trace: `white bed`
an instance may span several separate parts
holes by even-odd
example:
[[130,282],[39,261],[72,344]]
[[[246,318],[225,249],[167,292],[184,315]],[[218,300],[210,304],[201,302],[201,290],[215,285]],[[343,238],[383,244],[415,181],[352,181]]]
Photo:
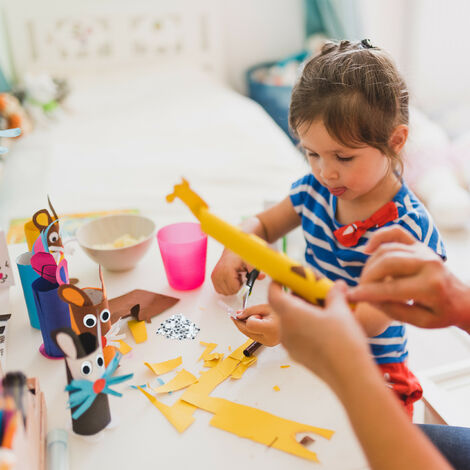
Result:
[[167,206],[163,196],[184,175],[216,211],[232,221],[261,209],[264,201],[281,199],[287,193],[290,183],[306,169],[301,157],[289,140],[259,105],[233,91],[224,83],[217,18],[217,2],[210,0],[198,2],[181,1],[165,2],[141,0],[131,2],[103,0],[96,2],[54,1],[29,2],[16,0],[7,2],[5,11],[15,69],[20,77],[27,72],[45,72],[69,78],[72,90],[64,118],[46,128],[36,128],[32,134],[16,143],[6,163],[0,188],[0,225],[10,218],[27,216],[44,206],[48,192],[59,213],[122,208],[136,208],[158,219],[161,213],[170,211],[178,219],[191,217],[182,206]]

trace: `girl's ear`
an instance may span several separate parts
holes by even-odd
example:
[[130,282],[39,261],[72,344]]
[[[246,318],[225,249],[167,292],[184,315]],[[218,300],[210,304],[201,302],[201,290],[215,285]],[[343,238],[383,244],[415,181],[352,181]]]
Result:
[[61,299],[66,303],[74,305],[78,307],[82,307],[88,305],[94,305],[86,293],[79,288],[71,284],[64,284],[59,286],[58,290],[58,294]]
[[397,155],[402,150],[407,140],[409,130],[407,125],[401,124],[396,127],[393,132],[389,140],[389,146]]
[[43,209],[38,211],[33,215],[32,220],[34,224],[38,229],[40,231],[42,231],[46,229],[53,221],[47,209]]
[[72,359],[76,359],[79,357],[79,353],[82,348],[78,338],[74,331],[69,328],[62,328],[52,332],[51,335],[53,339],[64,354],[66,356]]

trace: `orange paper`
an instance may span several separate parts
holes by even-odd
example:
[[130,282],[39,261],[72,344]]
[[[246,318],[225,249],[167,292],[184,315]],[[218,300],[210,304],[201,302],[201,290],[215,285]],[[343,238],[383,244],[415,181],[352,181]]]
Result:
[[177,358],[162,362],[158,363],[151,363],[145,362],[144,364],[157,375],[162,375],[170,371],[175,369],[177,367],[182,364],[182,356],[177,357]]

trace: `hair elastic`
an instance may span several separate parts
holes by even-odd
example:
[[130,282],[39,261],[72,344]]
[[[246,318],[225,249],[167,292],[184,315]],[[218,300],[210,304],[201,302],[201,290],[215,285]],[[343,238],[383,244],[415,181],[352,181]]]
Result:
[[365,48],[367,49],[374,48],[374,47],[371,42],[370,39],[364,39],[361,41],[361,45]]

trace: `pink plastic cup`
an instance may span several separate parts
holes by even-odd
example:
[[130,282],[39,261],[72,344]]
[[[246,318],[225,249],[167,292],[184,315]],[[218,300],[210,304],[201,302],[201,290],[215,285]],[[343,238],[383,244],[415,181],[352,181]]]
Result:
[[200,223],[176,223],[164,227],[158,231],[157,238],[167,278],[171,287],[177,290],[189,290],[197,288],[204,282],[205,274],[207,247],[207,235],[201,231]]

